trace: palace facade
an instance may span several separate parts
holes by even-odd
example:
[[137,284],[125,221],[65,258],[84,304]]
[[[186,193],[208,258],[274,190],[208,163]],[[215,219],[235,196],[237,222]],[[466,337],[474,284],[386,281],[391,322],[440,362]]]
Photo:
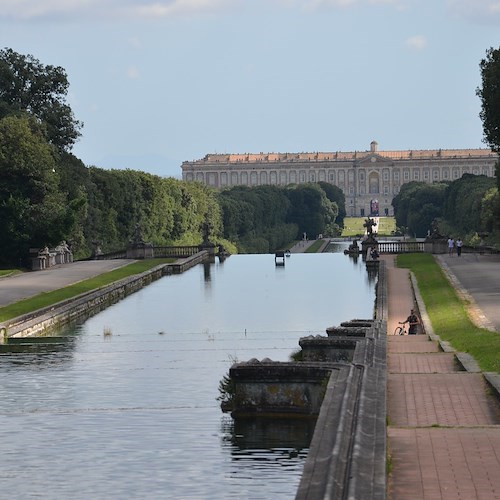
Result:
[[494,177],[498,155],[487,149],[476,149],[379,151],[377,142],[372,140],[369,150],[362,152],[298,153],[222,154],[209,154],[199,160],[182,162],[182,179],[188,181],[198,181],[215,188],[221,189],[242,185],[248,186],[275,185],[285,186],[290,184],[325,181],[337,186],[343,190],[346,200],[346,211],[348,216],[392,215],[392,198],[399,193],[402,184],[412,181],[421,181],[429,183],[456,180],[466,173]]

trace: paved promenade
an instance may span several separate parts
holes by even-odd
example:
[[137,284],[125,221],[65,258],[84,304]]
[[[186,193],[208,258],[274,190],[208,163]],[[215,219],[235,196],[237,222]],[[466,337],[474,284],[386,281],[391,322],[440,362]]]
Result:
[[84,261],[80,261],[69,264],[59,265],[46,270],[29,272],[10,277],[0,278],[0,307],[28,298],[41,293],[65,287],[69,285],[104,273],[131,263],[131,260],[121,259],[116,260]]
[[[444,500],[500,499],[500,404],[489,389],[481,374],[461,371],[453,353],[442,352],[436,341],[431,341],[427,335],[405,336],[388,335],[388,445],[392,469],[388,484],[389,500],[439,499]],[[391,334],[399,322],[405,319],[415,304],[408,270],[394,268],[394,256],[383,256],[387,266],[388,284],[388,329]],[[495,291],[495,281],[500,278],[500,261],[495,265],[486,261],[487,274],[482,276],[484,286],[477,287],[479,292],[486,289]],[[454,261],[448,271],[455,270],[459,273],[468,274],[467,266],[470,260],[454,257],[442,256]],[[495,311],[488,320],[496,321],[499,313]],[[476,303],[482,303],[480,293]]]

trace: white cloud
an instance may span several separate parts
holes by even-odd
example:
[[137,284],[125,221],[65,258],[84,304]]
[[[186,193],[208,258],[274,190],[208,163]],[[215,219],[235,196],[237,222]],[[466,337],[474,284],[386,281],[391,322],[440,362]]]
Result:
[[[136,19],[159,19],[177,16],[186,16],[222,12],[246,5],[251,6],[256,0],[0,0],[0,18],[23,20],[34,19]],[[348,8],[359,5],[371,5],[392,6],[398,8],[402,8],[407,0],[267,0],[265,4],[286,8],[295,8],[311,10],[326,8]],[[464,0],[448,0],[460,2]]]
[[131,36],[128,40],[129,45],[134,49],[136,49],[138,50],[143,48],[142,42],[140,38],[136,36],[132,37]]
[[466,19],[476,23],[485,24],[498,24],[500,21],[500,0],[448,0],[448,8],[452,15]]
[[359,0],[304,0],[303,5],[306,9],[315,10],[321,8],[328,7],[345,8],[353,6],[357,4]]
[[46,0],[42,1],[30,0],[0,0],[0,18],[30,19],[35,18],[41,18],[49,16],[58,16],[70,14],[76,12],[83,11],[90,7],[98,5],[98,0]]
[[155,1],[125,0],[0,0],[0,18],[6,18],[22,20],[32,19],[83,18],[115,19],[140,17],[153,19],[171,16],[211,12],[215,12],[240,1],[241,0],[161,0]]
[[409,38],[405,41],[406,46],[407,46],[412,49],[417,50],[423,50],[427,45],[427,39],[422,35],[416,35]]
[[140,73],[138,68],[136,66],[132,65],[127,68],[127,77],[130,79],[137,79],[140,77]]

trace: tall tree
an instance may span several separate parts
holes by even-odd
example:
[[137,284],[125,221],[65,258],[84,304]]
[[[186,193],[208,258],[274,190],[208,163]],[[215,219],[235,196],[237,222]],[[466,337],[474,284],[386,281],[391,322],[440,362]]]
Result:
[[43,124],[48,141],[61,150],[70,150],[80,135],[81,123],[74,118],[72,111],[66,100],[69,84],[66,73],[63,68],[50,65],[43,65],[31,55],[21,55],[8,48],[0,50],[0,118],[10,114],[27,113],[33,115]]
[[38,123],[32,118],[10,116],[0,120],[0,235],[0,258],[3,263],[18,264],[27,257],[29,248],[55,244],[64,238],[73,221],[73,207],[67,204],[65,196],[58,189],[59,179],[56,169],[57,165],[53,148],[40,132]]
[[482,120],[485,139],[488,145],[495,151],[500,153],[500,49],[495,49],[491,48],[487,50],[485,58],[481,60],[480,66],[482,81],[482,87],[478,87],[476,92],[481,100],[481,106],[480,117]]

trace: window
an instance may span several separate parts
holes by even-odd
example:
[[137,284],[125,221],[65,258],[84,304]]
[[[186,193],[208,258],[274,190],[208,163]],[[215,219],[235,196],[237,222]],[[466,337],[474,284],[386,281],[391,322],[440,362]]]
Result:
[[372,194],[378,194],[379,192],[379,177],[378,173],[374,172],[371,172],[369,176],[369,193]]

